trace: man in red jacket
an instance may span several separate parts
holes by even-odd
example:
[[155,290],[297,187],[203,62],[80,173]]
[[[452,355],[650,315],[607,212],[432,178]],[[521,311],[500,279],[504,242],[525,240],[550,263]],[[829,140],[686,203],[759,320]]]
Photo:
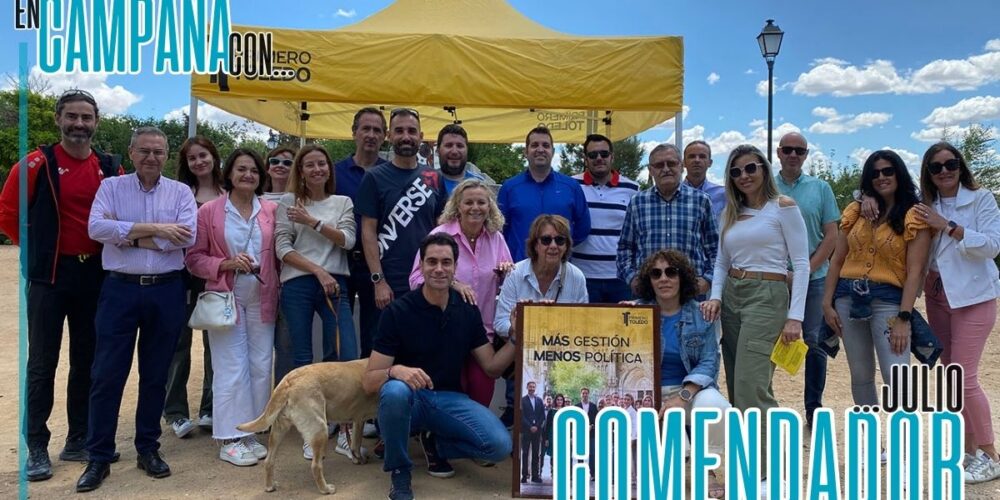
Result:
[[[60,96],[55,107],[55,122],[61,133],[61,142],[52,146],[42,146],[13,166],[0,195],[0,230],[15,243],[28,245],[28,261],[20,264],[29,282],[27,293],[28,335],[27,387],[25,436],[29,452],[25,473],[29,481],[45,480],[53,476],[47,449],[51,433],[46,424],[53,406],[54,382],[65,319],[69,321],[69,376],[67,392],[67,418],[69,427],[65,446],[60,454],[60,460],[86,461],[88,457],[84,447],[87,435],[91,368],[95,344],[95,311],[104,273],[101,263],[101,245],[89,238],[87,226],[92,203],[102,178],[122,173],[119,158],[93,150],[90,144],[99,120],[99,109],[92,95],[82,90],[69,90]],[[28,192],[27,209],[28,237],[26,242],[19,242],[19,178],[27,174]]]

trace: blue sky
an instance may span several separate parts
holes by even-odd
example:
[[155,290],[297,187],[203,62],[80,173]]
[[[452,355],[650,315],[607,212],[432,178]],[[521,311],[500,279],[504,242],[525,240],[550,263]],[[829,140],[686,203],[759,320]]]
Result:
[[[1000,120],[1000,4],[991,0],[963,1],[947,5],[921,0],[811,2],[807,1],[628,1],[510,0],[521,13],[552,29],[582,35],[679,35],[685,39],[685,140],[705,139],[714,147],[716,164],[709,176],[717,178],[729,150],[742,141],[765,146],[767,98],[759,89],[768,74],[755,39],[767,18],[773,18],[786,34],[775,67],[775,144],[782,131],[801,130],[809,140],[812,156],[852,164],[874,149],[893,147],[914,167],[921,154],[945,127],[957,132],[973,121],[996,127]],[[104,110],[143,116],[177,116],[189,101],[187,76],[156,76],[148,73],[134,76],[68,75],[51,78],[55,91],[72,85],[95,90]],[[388,0],[286,0],[279,3],[260,0],[231,0],[233,23],[293,28],[337,28],[364,18],[392,3]],[[15,42],[27,41],[34,59],[35,33],[13,31],[13,8],[0,9],[0,42],[7,54],[0,63],[0,73],[17,74]],[[673,124],[666,124],[641,134],[642,141],[651,144],[672,139]],[[206,119],[226,119],[224,114],[207,110],[201,114]],[[607,78],[626,78],[630,75],[606,74]]]

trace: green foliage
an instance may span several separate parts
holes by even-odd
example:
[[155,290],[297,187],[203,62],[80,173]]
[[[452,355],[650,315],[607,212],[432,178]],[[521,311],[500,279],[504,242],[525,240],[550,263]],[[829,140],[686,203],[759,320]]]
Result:
[[[641,172],[644,167],[642,161],[645,154],[637,136],[633,136],[613,143],[614,158],[612,168],[629,178],[639,181],[642,176]],[[585,169],[583,144],[566,143],[560,153],[560,171],[568,175],[575,175],[581,173]]]
[[499,183],[521,172],[525,167],[523,152],[523,146],[507,144],[497,144],[469,143],[468,160],[474,164],[493,179]]
[[[19,159],[19,94],[17,90],[0,91],[0,175],[5,179],[10,169]],[[39,145],[56,143],[59,139],[60,135],[54,121],[55,97],[31,92],[28,97],[28,150],[36,149]]]
[[560,393],[575,401],[579,399],[580,388],[586,387],[590,389],[591,394],[595,396],[591,399],[596,402],[596,395],[602,394],[604,389],[604,375],[597,367],[581,362],[561,362],[555,363],[549,374],[549,382],[547,386],[553,395]]
[[354,154],[356,150],[356,146],[353,141],[341,140],[336,140],[322,139],[315,142],[325,148],[334,162],[338,161]]
[[992,130],[980,124],[972,124],[956,145],[965,158],[977,181],[985,188],[989,189],[1000,202],[1000,157],[994,147],[997,140]]
[[825,181],[831,186],[839,209],[843,211],[850,202],[853,201],[853,192],[859,188],[861,176],[861,169],[857,164],[845,165],[836,165],[827,160],[816,160],[813,164],[810,174],[819,178]]

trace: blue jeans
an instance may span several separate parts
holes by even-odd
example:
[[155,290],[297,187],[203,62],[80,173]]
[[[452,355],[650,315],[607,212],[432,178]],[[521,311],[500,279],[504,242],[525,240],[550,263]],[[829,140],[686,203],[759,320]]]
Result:
[[392,379],[386,382],[380,389],[378,415],[381,433],[385,446],[384,471],[411,470],[412,466],[407,447],[411,432],[429,431],[434,433],[438,456],[447,459],[470,458],[493,462],[500,462],[509,456],[512,450],[512,441],[509,433],[497,417],[487,408],[461,393],[448,391],[436,391],[425,389],[414,391],[402,381]]
[[[313,363],[312,340],[312,323],[314,314],[319,314],[323,324],[323,361],[345,361],[357,359],[357,346],[352,315],[346,293],[330,298],[336,313],[336,317],[327,303],[327,298],[317,278],[311,274],[290,279],[282,285],[280,302],[291,340],[292,346],[294,367],[301,367]],[[341,292],[346,290],[346,278],[335,274]],[[338,353],[334,346],[334,334],[339,334],[340,348]]]
[[589,303],[606,303],[617,304],[618,302],[631,299],[631,291],[628,285],[621,278],[605,279],[596,279],[586,278],[586,285]]
[[805,364],[804,404],[807,421],[811,423],[813,413],[817,408],[822,407],[822,397],[826,382],[828,357],[825,351],[819,347],[820,339],[820,332],[824,322],[822,302],[824,291],[825,278],[817,278],[809,282],[802,326],[804,340],[808,347]]

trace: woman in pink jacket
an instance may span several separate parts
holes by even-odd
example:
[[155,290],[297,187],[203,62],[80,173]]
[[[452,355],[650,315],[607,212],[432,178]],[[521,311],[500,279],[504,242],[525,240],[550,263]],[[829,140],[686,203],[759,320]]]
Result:
[[270,395],[272,352],[279,283],[274,245],[275,203],[260,198],[265,172],[261,158],[256,152],[240,148],[227,158],[223,171],[224,187],[229,194],[205,204],[199,210],[196,242],[186,255],[186,265],[192,274],[206,280],[206,291],[234,291],[237,313],[237,324],[232,329],[208,331],[215,373],[213,384],[213,438],[222,441],[219,458],[238,466],[254,465],[268,454],[266,448],[255,439],[254,434],[237,430],[235,425],[252,420],[262,413]]

